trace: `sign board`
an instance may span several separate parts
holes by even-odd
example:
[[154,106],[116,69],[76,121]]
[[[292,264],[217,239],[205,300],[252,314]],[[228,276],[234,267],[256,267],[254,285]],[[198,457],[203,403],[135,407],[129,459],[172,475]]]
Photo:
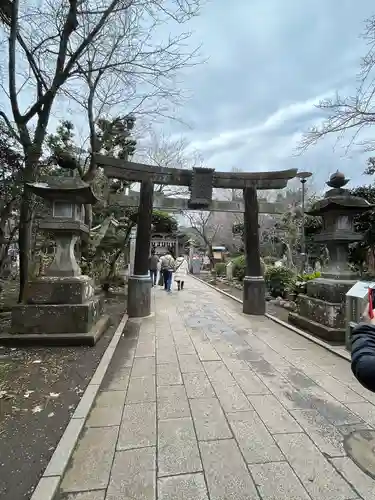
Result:
[[363,281],[358,281],[352,286],[346,294],[346,346],[348,350],[351,350],[351,335],[354,328],[361,320],[361,316],[368,301],[368,289],[375,287],[375,282]]
[[347,293],[346,295],[347,297],[351,297],[359,299],[366,299],[367,301],[368,289],[371,288],[375,287],[375,282],[362,281],[358,281]]

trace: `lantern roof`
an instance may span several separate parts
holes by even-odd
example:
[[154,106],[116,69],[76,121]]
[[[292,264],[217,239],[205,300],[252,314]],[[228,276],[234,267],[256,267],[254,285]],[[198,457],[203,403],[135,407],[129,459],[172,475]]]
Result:
[[33,193],[42,198],[51,201],[63,201],[80,204],[94,204],[99,201],[93,192],[91,186],[78,177],[62,177],[52,176],[47,178],[44,182],[26,183]]
[[347,212],[350,211],[354,213],[360,213],[371,209],[374,205],[371,204],[363,198],[354,196],[348,194],[343,195],[331,196],[318,201],[313,205],[311,209],[305,212],[305,213],[309,215],[318,216],[331,211],[340,209]]
[[367,200],[361,197],[352,195],[348,189],[344,189],[344,186],[350,181],[345,176],[345,175],[337,170],[334,174],[331,175],[329,181],[325,183],[332,188],[326,192],[324,198],[314,203],[310,210],[304,212],[309,215],[318,216],[334,211],[340,210],[346,213],[350,212],[354,214],[363,212],[373,208],[374,205],[370,204]]

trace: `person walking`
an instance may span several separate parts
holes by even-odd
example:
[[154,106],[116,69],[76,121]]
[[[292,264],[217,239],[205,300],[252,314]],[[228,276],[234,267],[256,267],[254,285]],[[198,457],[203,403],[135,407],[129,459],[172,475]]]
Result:
[[157,282],[157,278],[158,268],[159,259],[157,255],[156,256],[155,251],[156,250],[152,249],[150,258],[149,259],[149,269],[153,287],[156,286]]
[[175,278],[174,278],[176,282],[178,287],[178,291],[183,290],[184,288],[184,282],[188,273],[188,262],[186,256],[181,256],[176,259],[175,266]]
[[163,287],[164,283],[163,276],[163,274],[161,270],[161,259],[159,259],[157,266],[158,281],[158,285],[162,287]]
[[161,270],[163,274],[164,286],[164,290],[170,293],[171,292],[172,282],[172,276],[174,269],[175,265],[175,261],[173,257],[172,256],[170,251],[166,251],[168,252],[162,257],[161,262]]

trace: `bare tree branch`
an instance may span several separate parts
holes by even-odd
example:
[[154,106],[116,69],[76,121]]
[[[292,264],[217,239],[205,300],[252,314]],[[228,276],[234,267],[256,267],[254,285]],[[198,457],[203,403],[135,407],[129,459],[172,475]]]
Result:
[[8,62],[9,82],[9,93],[12,110],[15,120],[19,120],[20,115],[17,97],[16,69],[16,47],[18,27],[18,20],[19,0],[13,0],[11,6],[10,34],[9,37],[9,58]]
[[[117,116],[127,116],[132,109],[136,109],[138,115],[150,112],[160,116],[173,116],[170,106],[180,103],[183,96],[182,85],[178,80],[179,70],[197,63],[197,51],[187,48],[188,33],[181,33],[163,40],[160,36],[159,28],[172,20],[176,23],[184,23],[197,13],[201,0],[100,0],[44,0],[40,2],[24,2],[4,0],[0,8],[0,28],[3,40],[7,47],[7,67],[1,69],[1,78],[8,81],[8,93],[13,117],[7,116],[4,108],[0,112],[0,118],[6,125],[12,135],[22,145],[24,156],[23,179],[30,181],[36,178],[50,119],[54,107],[67,99],[70,104],[73,99],[86,111],[89,121],[91,153],[97,148],[95,128],[99,119],[110,118],[111,113]],[[28,265],[30,253],[30,230],[32,219],[31,194],[24,189],[21,202],[19,234],[21,301],[28,277]],[[96,168],[91,157],[87,176],[91,179],[95,176]]]
[[204,242],[212,268],[214,265],[214,259],[212,247],[216,236],[221,228],[221,224],[212,224],[212,212],[200,211],[188,211],[182,213],[189,221],[190,225],[201,238]]
[[[333,98],[323,100],[316,106],[326,117],[320,125],[312,127],[303,137],[297,149],[297,153],[302,153],[328,135],[336,135],[339,140],[346,140],[348,149],[354,145],[359,146],[367,151],[373,151],[375,148],[375,140],[366,137],[358,142],[358,138],[363,134],[367,128],[371,128],[375,123],[375,72],[375,16],[372,17],[366,21],[365,30],[362,36],[365,39],[368,46],[368,51],[362,59],[358,79],[359,84],[355,94],[347,97],[343,97],[338,94]],[[352,137],[347,139],[348,134]]]
[[[157,131],[151,130],[147,138],[140,141],[137,148],[136,159],[142,162],[162,167],[181,169],[189,169],[201,165],[202,161],[196,151],[190,151],[188,148],[188,142],[183,137],[175,138]],[[189,188],[181,186],[170,186],[160,185],[155,187],[155,191],[161,193],[169,197],[173,196],[186,197],[189,195]]]
[[0,116],[6,124],[7,128],[14,139],[15,139],[19,142],[21,142],[20,136],[19,136],[14,128],[11,123],[7,116],[4,112],[0,110]]

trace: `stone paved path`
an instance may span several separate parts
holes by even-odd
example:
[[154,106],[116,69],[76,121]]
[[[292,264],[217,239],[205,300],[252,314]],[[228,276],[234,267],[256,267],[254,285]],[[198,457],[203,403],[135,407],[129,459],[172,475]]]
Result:
[[348,362],[265,318],[250,318],[242,315],[240,305],[190,277],[184,291],[170,295],[159,289],[154,292],[154,317],[128,322],[85,428],[61,485],[60,499],[77,500],[323,500],[375,499],[375,482],[366,475],[346,456],[342,443],[344,435],[354,429],[375,427],[375,396],[361,387],[352,376]]

